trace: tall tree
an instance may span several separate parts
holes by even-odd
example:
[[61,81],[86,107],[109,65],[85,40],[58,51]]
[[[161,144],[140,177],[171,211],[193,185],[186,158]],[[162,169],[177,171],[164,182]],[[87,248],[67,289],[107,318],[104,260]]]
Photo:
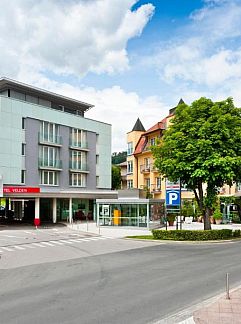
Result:
[[121,171],[120,167],[116,166],[117,165],[112,165],[112,189],[119,189],[121,186]]
[[123,152],[116,152],[112,153],[112,164],[118,164],[123,162],[126,161],[127,156],[127,152],[125,151],[121,151]]
[[182,184],[186,184],[188,188],[193,190],[200,209],[203,213],[204,219],[204,229],[211,229],[210,218],[211,209],[216,200],[216,198],[219,188],[226,184],[231,185],[235,182],[241,180],[241,109],[234,106],[232,98],[219,102],[213,102],[209,99],[201,98],[189,106],[185,104],[179,105],[176,109],[174,118],[172,120],[171,125],[164,133],[164,135],[157,147],[153,147],[153,152],[156,166],[162,174],[172,181],[177,181],[181,179]]

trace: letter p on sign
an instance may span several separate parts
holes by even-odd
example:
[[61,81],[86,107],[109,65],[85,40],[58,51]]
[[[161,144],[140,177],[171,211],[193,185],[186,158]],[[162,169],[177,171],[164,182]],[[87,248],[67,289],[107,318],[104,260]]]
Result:
[[179,190],[166,190],[166,205],[169,205],[176,206],[180,204],[180,194]]

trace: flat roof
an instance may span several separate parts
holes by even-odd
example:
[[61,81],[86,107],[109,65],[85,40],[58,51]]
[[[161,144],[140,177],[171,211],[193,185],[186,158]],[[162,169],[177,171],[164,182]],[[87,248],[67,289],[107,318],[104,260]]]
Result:
[[84,102],[58,94],[42,89],[33,86],[14,80],[4,77],[0,77],[0,90],[12,89],[18,91],[27,93],[30,95],[41,97],[43,99],[51,101],[61,101],[62,104],[67,106],[78,108],[82,111],[84,112],[94,107],[94,105]]

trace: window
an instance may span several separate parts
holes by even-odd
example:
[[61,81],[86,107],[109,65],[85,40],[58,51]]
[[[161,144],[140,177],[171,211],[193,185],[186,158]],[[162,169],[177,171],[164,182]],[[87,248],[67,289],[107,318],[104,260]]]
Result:
[[133,142],[128,142],[127,155],[132,155],[133,153]]
[[150,141],[150,145],[153,146],[156,144],[156,138],[151,138]]
[[145,181],[145,187],[150,188],[150,178],[146,178]]
[[144,161],[145,168],[148,169],[150,168],[150,158],[145,158]]
[[71,146],[74,147],[82,147],[87,148],[87,144],[86,142],[87,136],[86,131],[80,129],[72,128],[71,131]]
[[70,186],[77,187],[85,187],[86,185],[86,176],[85,174],[77,173],[70,173]]
[[127,187],[128,189],[132,189],[133,187],[133,180],[127,180]]
[[25,184],[25,179],[26,171],[25,170],[21,170],[21,184]]
[[41,171],[40,174],[40,183],[43,185],[50,185],[57,186],[59,183],[59,172],[55,171]]
[[73,150],[70,154],[70,167],[71,169],[80,170],[85,170],[86,168],[87,160],[87,156],[85,152],[78,151]]
[[96,176],[96,187],[99,187],[99,176]]
[[96,155],[96,165],[99,165],[99,155]]
[[60,143],[59,129],[59,125],[51,123],[44,121],[43,121],[41,125],[40,133],[41,135],[41,139],[46,142],[55,143]]
[[241,182],[237,182],[236,186],[237,190],[236,188],[237,191],[241,191]]
[[60,162],[60,151],[58,147],[42,146],[40,148],[40,158],[41,166],[50,167],[61,167]]
[[133,173],[133,161],[128,161],[127,164],[127,172],[128,174]]
[[22,129],[25,129],[25,118],[22,118]]
[[156,179],[156,189],[159,189],[160,191],[161,187],[161,179],[162,178],[158,177]]
[[22,143],[22,156],[25,156],[26,154],[26,144]]

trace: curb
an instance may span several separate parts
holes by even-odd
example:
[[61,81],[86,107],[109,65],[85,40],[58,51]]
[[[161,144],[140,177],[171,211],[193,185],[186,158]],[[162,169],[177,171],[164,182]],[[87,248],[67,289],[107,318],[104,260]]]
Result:
[[[161,319],[151,323],[149,324],[195,324],[195,322],[193,318],[193,313],[207,306],[216,302],[221,298],[225,296],[227,294],[224,292],[212,297],[207,299],[199,303],[189,307],[181,311],[167,317],[163,319]],[[234,288],[230,289],[230,293],[231,293],[239,289],[241,289],[241,285],[240,283]]]

